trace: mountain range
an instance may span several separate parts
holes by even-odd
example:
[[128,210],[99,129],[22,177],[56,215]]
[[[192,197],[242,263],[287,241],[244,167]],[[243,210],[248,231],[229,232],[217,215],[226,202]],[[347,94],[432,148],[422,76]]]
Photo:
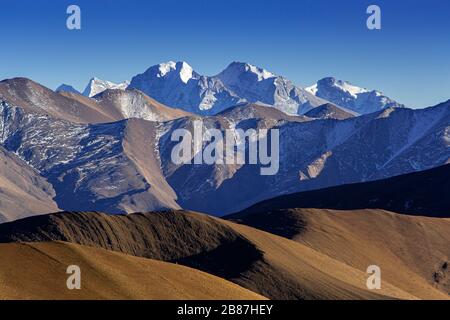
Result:
[[[449,260],[450,220],[446,218],[427,217],[437,206],[429,195],[436,195],[435,200],[448,191],[449,164],[438,168],[377,181],[301,193],[265,201],[239,213],[221,219],[183,210],[177,210],[121,215],[110,215],[97,212],[62,212],[31,217],[0,224],[0,271],[5,280],[0,290],[0,296],[5,299],[17,297],[57,299],[96,298],[187,299],[191,298],[238,299],[447,299],[450,288]],[[65,283],[65,265],[75,263],[82,267],[84,277],[89,280],[83,290],[68,291],[61,285]],[[383,270],[382,287],[378,290],[368,290],[366,286],[366,267],[375,263]],[[369,209],[342,210],[328,193],[344,196],[352,188],[358,192],[355,206]],[[397,204],[390,208],[420,210],[420,216],[413,216],[381,209],[390,205],[388,197],[373,203],[373,195],[391,197]],[[301,208],[309,202],[320,203],[323,209]],[[449,200],[443,197],[439,208],[449,207]],[[36,271],[45,276],[35,279]],[[404,207],[405,201],[416,205]],[[425,196],[418,190],[427,188]],[[341,203],[349,203],[350,195]],[[109,290],[108,284],[113,285],[116,290]],[[206,284],[206,288],[198,285],[199,281]],[[414,188],[417,192],[411,192],[406,188]],[[54,281],[45,281],[51,275]],[[32,290],[37,284],[41,290]]]
[[[168,62],[151,67],[128,82],[119,84],[92,78],[83,93],[66,84],[54,91],[26,78],[0,80],[0,281],[1,299],[339,299],[448,299],[450,291],[450,184],[450,100],[424,109],[410,109],[376,91],[354,86],[350,82],[327,78],[305,89],[280,76],[250,64],[235,62],[214,77],[198,75],[186,62]],[[279,133],[279,166],[276,175],[260,175],[262,164],[179,164],[172,161],[173,133],[182,128],[193,135],[199,121],[202,128],[230,134],[237,146],[249,147],[238,134],[239,130],[277,129]],[[83,290],[66,290],[68,264],[82,267]],[[382,269],[382,288],[370,291],[366,284],[370,264]],[[260,146],[265,136],[253,136]],[[209,146],[203,141],[201,152]]]
[[[241,103],[254,103],[274,107],[290,115],[304,114],[310,110],[326,103],[331,103],[359,114],[365,114],[381,110],[388,107],[403,107],[405,106],[385,96],[380,92],[375,90],[371,91],[334,78],[325,78],[319,81],[314,85],[305,89],[296,85],[292,81],[261,68],[248,63],[234,62],[218,74],[214,76],[205,76],[198,73],[185,61],[177,62],[170,61],[152,66],[142,73],[132,77],[130,81],[125,81],[119,84],[95,78],[91,79],[83,92],[85,96],[92,97],[107,89],[120,89],[133,88],[141,91],[163,104],[201,115],[215,115],[226,109]],[[73,92],[77,90],[67,85],[62,85],[56,90]]]
[[[171,151],[175,143],[169,138],[174,130],[182,128],[192,131],[194,121],[200,119],[198,115],[164,105],[136,89],[108,89],[90,98],[71,92],[55,92],[27,79],[17,78],[0,82],[0,143],[7,153],[11,153],[52,187],[56,193],[50,205],[56,204],[60,209],[76,211],[99,210],[112,213],[186,208],[219,216],[241,210],[262,200],[289,193],[373,180],[433,168],[447,163],[450,158],[450,102],[419,110],[394,107],[359,116],[350,110],[329,104],[322,105],[311,110],[305,115],[288,115],[277,108],[242,102],[215,115],[202,118],[204,128],[229,129],[278,129],[280,133],[280,159],[278,175],[270,176],[259,176],[260,165],[175,165],[171,160]],[[261,78],[271,78],[270,74],[257,69]],[[30,208],[29,214],[41,212]],[[12,213],[2,214],[11,218]]]

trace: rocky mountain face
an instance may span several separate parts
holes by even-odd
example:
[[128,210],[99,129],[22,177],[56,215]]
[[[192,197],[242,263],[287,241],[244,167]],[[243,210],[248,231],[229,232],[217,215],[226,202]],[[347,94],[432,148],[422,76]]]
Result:
[[255,214],[271,212],[275,210],[288,210],[292,208],[318,208],[344,210],[375,209],[382,209],[411,216],[416,215],[441,218],[450,218],[450,201],[447,196],[450,192],[450,162],[448,164],[427,170],[411,173],[373,181],[341,185],[322,189],[290,194],[263,201],[240,212],[229,216],[230,219],[238,219]]
[[158,156],[155,152],[155,145],[158,123],[135,119],[126,120],[105,124],[77,124],[43,115],[26,113],[20,108],[3,105],[0,112],[1,118],[8,120],[0,123],[1,143],[7,150],[15,153],[31,167],[38,171],[53,187],[56,192],[54,199],[58,205],[69,209],[82,208],[88,209],[101,208],[107,212],[115,213],[178,207],[175,201],[175,195],[160,172]]
[[82,123],[87,124],[112,122],[130,118],[138,118],[153,121],[162,121],[174,119],[189,115],[190,114],[179,109],[168,107],[156,101],[137,90],[106,89],[93,98],[89,98],[72,91],[61,91],[55,92],[31,80],[24,78],[7,79],[0,82],[0,102],[4,102],[11,106],[18,106],[27,113],[46,115],[51,116],[52,118],[64,120],[75,123]]
[[[52,185],[56,193],[54,199],[60,209],[82,211],[96,210],[113,213],[156,210],[170,208],[185,208],[220,215],[240,210],[262,200],[289,193],[350,183],[374,180],[415,171],[424,170],[445,164],[450,160],[450,102],[422,110],[414,110],[403,108],[390,108],[370,114],[338,120],[331,117],[317,118],[288,115],[272,107],[244,104],[226,110],[214,116],[199,117],[163,106],[137,90],[107,90],[92,99],[71,93],[56,93],[28,80],[18,79],[0,82],[0,93],[3,101],[0,105],[0,145],[8,151],[14,153],[31,168]],[[170,155],[177,141],[171,141],[172,133],[178,129],[185,129],[191,132],[199,119],[204,129],[213,128],[224,133],[229,128],[235,143],[247,144],[238,138],[237,129],[279,129],[279,169],[275,175],[261,175],[262,164],[215,164],[175,164]],[[197,74],[184,71],[179,81],[189,83]],[[271,75],[260,70],[249,71],[259,76],[260,81],[271,79]],[[163,77],[174,71],[169,67],[159,71]],[[237,80],[221,75],[229,84]],[[209,143],[203,142],[203,151]],[[262,139],[253,137],[260,143]],[[174,68],[187,68],[180,65]]]
[[405,106],[384,95],[380,92],[376,90],[370,90],[356,86],[346,81],[336,79],[331,77],[320,79],[317,83],[310,87],[306,88],[306,91],[339,106],[349,109],[360,114],[365,114],[375,112],[387,108],[403,108]]
[[11,220],[37,214],[42,214],[51,212],[55,212],[59,210],[53,199],[55,192],[51,184],[47,182],[45,178],[40,176],[38,172],[29,166],[22,160],[14,154],[6,150],[0,146],[0,223]]
[[14,78],[0,81],[0,102],[8,103],[11,106],[18,106],[26,112],[35,114],[48,115],[58,119],[62,119],[76,123],[86,123],[109,122],[114,120],[100,110],[96,104],[90,102],[90,100],[85,103],[79,100],[70,97],[79,95],[72,93],[57,93],[29,79],[23,78]]
[[94,97],[93,100],[98,104],[100,109],[117,120],[134,118],[147,120],[150,121],[166,121],[192,115],[182,110],[168,107],[147,96],[140,91],[135,89],[131,89],[126,91],[117,89],[107,89]]
[[261,165],[173,165],[169,157],[174,143],[168,139],[170,133],[176,128],[190,128],[194,125],[189,118],[165,124],[167,133],[160,138],[159,145],[160,156],[167,181],[177,192],[179,205],[184,208],[217,214],[222,214],[242,209],[263,199],[271,198],[275,195],[322,188],[341,184],[374,180],[415,171],[424,170],[448,163],[450,156],[450,111],[450,102],[422,110],[398,109],[394,108],[367,115],[340,120],[331,119],[293,122],[284,120],[261,118],[257,118],[239,120],[230,115],[226,118],[214,117],[202,122],[206,127],[223,129],[274,128],[278,129],[280,134],[279,171],[273,176],[260,176]]

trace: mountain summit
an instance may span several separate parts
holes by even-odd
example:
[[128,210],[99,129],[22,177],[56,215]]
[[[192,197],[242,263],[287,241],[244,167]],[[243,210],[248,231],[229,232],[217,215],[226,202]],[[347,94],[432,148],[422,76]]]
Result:
[[198,79],[199,75],[193,71],[193,69],[188,63],[184,62],[178,62],[168,61],[170,62],[160,64],[153,67],[149,69],[152,73],[153,71],[157,77],[165,77],[166,75],[169,77],[175,77],[183,83],[187,84],[189,80],[193,79]]
[[193,70],[191,66],[185,62],[176,62],[170,61],[149,67],[144,73],[136,75],[132,79],[129,87],[137,89],[156,99],[163,104],[190,112],[200,114],[211,115],[245,101],[229,90],[218,78],[202,76]]
[[78,94],[82,94],[77,90],[73,87],[73,86],[65,84],[61,84],[57,89],[56,87],[55,92],[68,92]]
[[351,110],[361,114],[365,114],[375,112],[383,109],[392,107],[396,108],[405,106],[384,95],[380,92],[375,90],[370,90],[356,86],[346,81],[336,79],[332,77],[328,77],[320,80],[312,86],[306,88],[307,91],[316,96],[329,101],[337,105]]
[[253,81],[257,80],[258,82],[277,77],[274,74],[266,70],[247,63],[237,62],[232,62],[226,69],[221,72],[218,76],[224,83],[231,85],[240,83],[239,77],[243,75],[243,77]]
[[247,63],[233,62],[223,71],[216,76],[225,86],[248,102],[269,105],[274,107],[289,114],[302,114],[326,102],[323,100],[314,96],[300,87],[296,86],[290,81],[283,77],[274,74],[266,70]]
[[83,95],[88,97],[92,97],[108,89],[119,89],[124,90],[128,87],[129,83],[128,81],[124,81],[124,82],[118,84],[108,81],[99,79],[95,77],[94,77],[90,79],[88,84],[83,92]]

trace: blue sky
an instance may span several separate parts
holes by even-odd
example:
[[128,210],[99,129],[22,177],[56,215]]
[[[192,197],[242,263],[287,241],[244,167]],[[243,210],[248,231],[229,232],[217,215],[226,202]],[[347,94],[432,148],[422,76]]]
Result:
[[[209,75],[215,75],[233,61],[249,62],[285,76],[301,86],[307,86],[326,76],[347,80],[357,85],[380,90],[389,96],[412,107],[424,107],[450,99],[450,1],[444,0],[372,1],[358,0],[337,1],[333,0],[142,0],[9,0],[0,0],[0,79],[24,75],[53,89],[63,82],[82,90],[91,76],[118,82],[125,80],[155,64],[170,60],[184,60],[191,64],[198,73]],[[71,4],[80,5],[82,12],[82,30],[70,31],[66,28],[66,7]],[[382,11],[382,30],[373,31],[366,29],[366,7],[371,4],[378,4]]]

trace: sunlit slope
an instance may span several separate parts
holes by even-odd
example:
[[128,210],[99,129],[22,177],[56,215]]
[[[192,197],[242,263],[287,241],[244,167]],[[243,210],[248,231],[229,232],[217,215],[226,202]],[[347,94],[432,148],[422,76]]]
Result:
[[413,299],[419,297],[413,292],[407,292],[384,281],[382,290],[368,290],[366,286],[367,273],[300,243],[250,227],[196,213],[181,211],[110,216],[98,213],[62,213],[29,218],[0,225],[0,241],[5,242],[29,241],[38,242],[59,240],[108,249],[142,257],[173,262],[201,270],[231,281],[254,292],[273,299],[381,299],[392,298]]
[[[0,244],[0,299],[263,299],[263,297],[230,282],[194,269],[170,263],[141,258],[96,248],[61,242],[49,242],[45,243],[20,243]],[[78,265],[81,269],[81,290],[69,290],[66,285],[67,277],[66,270],[69,265]]]
[[319,209],[281,209],[235,217],[236,221],[291,239],[325,255],[361,271],[365,271],[369,265],[376,265],[380,267],[382,272],[382,280],[421,298],[434,299],[448,299],[450,290],[450,271],[448,266],[450,259],[450,219],[402,215],[382,210],[373,209],[346,211]]

